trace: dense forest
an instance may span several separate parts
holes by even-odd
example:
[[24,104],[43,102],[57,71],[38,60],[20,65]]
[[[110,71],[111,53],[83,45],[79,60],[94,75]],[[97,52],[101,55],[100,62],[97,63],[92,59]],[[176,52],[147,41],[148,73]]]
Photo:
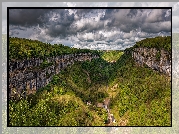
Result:
[[[103,108],[96,107],[96,103],[102,103],[105,98],[110,98],[110,112],[114,115],[116,122],[109,125],[112,126],[171,126],[171,84],[170,77],[155,71],[147,67],[141,67],[136,64],[135,63],[130,54],[127,54],[122,51],[96,51],[84,49],[85,50],[72,48],[61,45],[52,45],[43,43],[39,41],[34,41],[25,39],[13,38],[9,38],[9,59],[20,59],[34,57],[40,57],[44,58],[50,56],[72,53],[85,52],[91,52],[100,55],[100,58],[91,60],[93,61],[78,62],[64,69],[58,74],[54,76],[52,81],[47,86],[42,88],[35,93],[19,100],[9,100],[9,125],[12,126],[106,126],[107,118],[107,111]],[[171,41],[170,37],[157,37],[152,39],[146,39],[136,43],[136,45],[130,49],[143,46],[148,47],[154,47],[163,48],[169,51],[171,50]],[[91,105],[86,104],[90,101]]]
[[37,40],[25,39],[26,38],[9,37],[9,58],[12,60],[25,59],[33,58],[37,57],[42,58],[50,57],[59,55],[75,53],[89,53],[87,52],[93,53],[97,53],[97,51],[95,50],[83,49],[71,48],[67,46],[65,46],[61,44],[56,44],[52,45],[49,43],[44,43]]
[[157,36],[159,37],[151,38],[147,38],[138,42],[136,42],[136,44],[132,47],[136,48],[141,47],[153,48],[162,49],[162,48],[168,51],[169,52],[171,52],[171,37],[169,36],[164,36],[166,37]]

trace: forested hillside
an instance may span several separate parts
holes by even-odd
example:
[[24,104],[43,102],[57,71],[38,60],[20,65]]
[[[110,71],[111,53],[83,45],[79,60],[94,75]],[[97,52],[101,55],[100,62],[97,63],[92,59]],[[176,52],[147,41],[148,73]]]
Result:
[[[21,59],[36,56],[43,57],[66,53],[75,53],[79,51],[95,52],[101,57],[90,61],[76,62],[72,65],[65,68],[58,74],[53,76],[52,81],[46,86],[38,90],[37,92],[19,100],[9,100],[9,125],[12,126],[107,126],[171,126],[171,79],[166,75],[162,74],[147,67],[136,64],[132,57],[131,53],[127,53],[128,48],[126,51],[102,51],[82,50],[66,47],[62,45],[58,45],[50,46],[50,44],[45,44],[38,41],[29,41],[31,40],[13,38],[10,42],[10,59]],[[116,122],[108,123],[107,124],[108,114],[104,108],[98,107],[98,104],[103,102],[106,98],[110,99],[109,111],[114,115]],[[157,48],[163,48],[170,51],[171,47],[169,36],[165,38],[159,37],[153,39],[157,42],[165,43]],[[136,44],[143,44],[143,46],[155,47],[152,43],[150,46],[151,39],[147,39]],[[90,102],[89,106],[86,102]]]
[[52,45],[48,43],[44,43],[37,40],[25,39],[14,37],[9,37],[9,59],[12,60],[16,60],[34,58],[38,57],[39,58],[44,58],[61,55],[65,54],[80,53],[86,53],[90,52],[92,53],[96,53],[98,52],[94,50],[84,49],[71,48],[67,46],[65,46],[61,44],[56,44]]
[[170,52],[171,52],[171,37],[169,36],[164,36],[166,37],[157,36],[159,37],[151,38],[147,38],[138,42],[133,46],[134,48],[143,47],[151,48],[164,49]]

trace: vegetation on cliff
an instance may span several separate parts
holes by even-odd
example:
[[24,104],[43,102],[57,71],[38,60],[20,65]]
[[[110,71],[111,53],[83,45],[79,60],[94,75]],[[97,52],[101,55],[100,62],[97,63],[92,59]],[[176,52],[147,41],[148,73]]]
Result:
[[118,84],[118,89],[119,91],[117,95],[112,99],[111,103],[111,107],[116,114],[121,120],[126,121],[128,126],[152,126],[150,125],[159,126],[170,126],[171,124],[171,85],[170,78],[164,75],[162,75],[148,68],[142,67],[136,65],[131,57],[127,55],[123,55],[117,62],[116,67],[117,65],[115,73],[116,71],[115,79],[111,81],[115,84]]
[[[140,67],[135,63],[130,54],[124,53],[120,51],[113,51],[109,52],[103,51],[100,54],[100,58],[91,61],[79,62],[75,62],[75,64],[64,69],[59,74],[54,76],[52,81],[46,87],[42,88],[35,94],[22,99],[18,101],[9,101],[9,125],[12,126],[105,126],[104,122],[107,120],[107,114],[105,110],[94,106],[97,102],[102,102],[107,97],[111,98],[110,108],[110,112],[113,113],[117,121],[111,125],[118,126],[171,126],[171,85],[170,78],[148,68]],[[91,101],[91,105],[86,105],[86,101]],[[116,61],[114,64],[107,61]]]
[[171,36],[167,36],[163,37],[159,36],[160,37],[151,38],[147,38],[138,42],[136,42],[136,44],[132,47],[135,48],[144,47],[151,48],[155,48],[160,49],[164,48],[162,49],[166,50],[171,53]]
[[67,46],[65,46],[61,44],[56,44],[52,45],[49,43],[44,43],[37,40],[26,39],[22,38],[13,37],[9,37],[9,56],[10,60],[15,60],[24,59],[35,58],[33,57],[43,58],[61,55],[66,54],[83,53],[87,53],[89,52],[93,54],[98,54],[98,51],[94,50],[84,49],[71,48]]

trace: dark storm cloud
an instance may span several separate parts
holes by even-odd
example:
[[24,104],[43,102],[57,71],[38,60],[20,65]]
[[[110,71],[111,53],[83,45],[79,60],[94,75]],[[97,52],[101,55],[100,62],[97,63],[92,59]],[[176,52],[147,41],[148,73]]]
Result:
[[46,22],[48,18],[46,18],[46,14],[52,10],[49,9],[10,9],[9,12],[9,23],[10,25],[25,26],[30,27],[38,24],[42,25],[41,24]]
[[41,27],[45,27],[47,30],[47,34],[48,34],[53,37],[57,37],[60,36],[64,37],[70,34],[75,34],[78,32],[90,32],[94,30],[102,29],[104,25],[100,22],[96,22],[92,23],[87,21],[84,23],[83,27],[77,29],[74,23],[74,21],[81,20],[82,18],[86,19],[86,20],[92,16],[94,16],[94,13],[100,12],[97,10],[89,9],[85,9],[71,10],[75,12],[76,10],[76,17],[77,19],[74,18],[74,13],[70,14],[68,10],[60,9],[47,10],[45,9],[11,9],[9,15],[9,24],[12,25],[20,26],[25,27],[30,27],[39,25]]
[[[109,20],[109,22],[107,24],[108,27],[119,27],[122,31],[126,32],[130,32],[131,30],[138,29],[139,27],[143,28],[141,30],[147,31],[153,33],[159,32],[162,29],[158,28],[157,27],[157,31],[155,28],[150,28],[150,26],[154,26],[155,27],[159,25],[159,24],[166,25],[167,28],[163,29],[163,30],[167,32],[169,31],[169,26],[171,30],[171,24],[167,23],[167,26],[165,22],[166,21],[170,21],[171,19],[171,11],[168,11],[168,9],[146,9],[148,10],[140,9],[108,9],[110,10],[106,10],[106,14],[105,15],[101,20]],[[147,28],[151,30],[146,30],[146,22],[149,26],[149,27]],[[146,12],[147,11],[149,12]],[[162,24],[163,23],[165,24]]]
[[[43,9],[36,10],[27,9],[19,10],[10,10],[9,20],[11,36],[17,35],[18,31],[20,36],[23,31],[29,32],[31,39],[38,39],[42,41],[50,41],[54,43],[60,40],[68,46],[72,46],[73,43],[77,47],[96,49],[102,48],[103,49],[123,49],[130,46],[134,45],[136,41],[149,37],[154,37],[160,34],[165,35],[171,31],[171,11],[166,9],[98,9],[57,9],[49,10]],[[70,41],[73,41],[72,45]]]
[[[9,22],[10,26],[12,25],[16,26],[27,27],[38,26],[43,27],[47,29],[47,34],[48,34],[53,37],[63,36],[63,37],[70,33],[70,25],[73,23],[74,19],[74,14],[69,14],[68,10],[60,9],[62,10],[54,9],[53,10],[47,9],[11,9],[9,15]],[[20,31],[20,27],[18,27],[19,29]],[[72,33],[72,30],[71,31]]]
[[76,12],[77,15],[80,16],[84,16],[84,18],[86,14],[90,13],[94,13],[96,11],[93,9],[77,9]]
[[144,11],[141,9],[131,9],[127,15],[129,18],[133,18],[136,17],[139,11],[142,12]]
[[166,32],[170,32],[171,30],[171,22],[169,21],[165,21],[167,22],[155,23],[146,23],[142,25],[142,29],[144,32],[151,33]]
[[90,39],[88,39],[87,42],[94,42],[94,40]]
[[104,20],[109,20],[109,22],[107,24],[108,27],[117,27],[121,29],[121,30],[125,32],[129,32],[134,29],[139,28],[139,27],[142,23],[142,19],[144,19],[140,16],[136,16],[141,14],[139,13],[143,11],[139,9],[140,10],[134,9],[110,9],[106,11],[104,18],[101,19]]
[[48,34],[53,37],[57,37],[61,35],[62,36],[66,36],[71,33],[68,31],[72,31],[70,26],[71,26],[74,20],[74,15],[72,14],[73,15],[69,15],[68,11],[62,10],[65,12],[59,12],[56,14],[60,13],[55,19],[48,22],[46,27],[47,27],[48,30],[47,33]]
[[165,19],[171,19],[170,16],[171,18],[171,14],[170,13],[169,17],[166,18],[166,14],[168,10],[166,9],[153,9],[149,14],[146,20],[146,22],[151,23],[161,22],[167,20]]
[[[121,31],[129,33],[131,30],[138,29],[140,26],[144,31],[153,33],[160,32],[161,28],[152,28],[160,25],[155,22],[165,23],[161,25],[166,25],[167,28],[162,29],[168,33],[170,25],[167,22],[168,26],[165,22],[171,19],[171,15],[170,11],[162,9],[152,9],[151,12],[148,8],[147,10],[141,9],[112,9],[100,10],[94,9],[96,10],[90,9],[73,9],[71,10],[75,13],[70,14],[69,11],[70,10],[58,9],[49,10],[45,9],[12,9],[10,10],[9,19],[10,25],[27,26],[32,26],[39,25],[40,27],[45,26],[47,29],[47,34],[48,34],[53,37],[57,37],[60,36],[64,37],[70,34],[75,34],[78,32],[88,32],[97,31],[105,28],[108,30],[112,28],[110,27],[116,27],[120,28]],[[94,15],[95,15],[100,12],[98,11],[105,11],[105,15],[100,17],[100,21],[86,21],[91,19]],[[75,22],[82,19],[82,18],[85,20],[82,27],[78,28],[75,26]],[[106,21],[107,21],[106,25],[104,25],[105,20]],[[74,18],[79,18],[77,19]]]
[[77,31],[77,32],[81,31],[90,32],[97,31],[104,28],[104,23],[102,22],[98,22],[92,21],[94,22],[86,23],[83,28]]

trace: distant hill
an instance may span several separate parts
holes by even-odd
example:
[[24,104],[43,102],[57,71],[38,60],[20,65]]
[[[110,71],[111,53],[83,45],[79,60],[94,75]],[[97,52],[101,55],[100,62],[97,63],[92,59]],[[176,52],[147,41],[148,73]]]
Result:
[[122,56],[124,52],[121,50],[107,50],[109,51],[104,51],[103,56],[102,54],[102,58],[109,62],[116,62],[121,56],[121,54]]

